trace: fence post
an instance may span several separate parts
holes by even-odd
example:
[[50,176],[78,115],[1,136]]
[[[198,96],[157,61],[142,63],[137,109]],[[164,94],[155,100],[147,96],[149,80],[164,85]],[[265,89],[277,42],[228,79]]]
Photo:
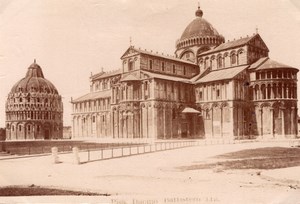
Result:
[[103,158],[103,149],[101,149],[101,161]]
[[72,149],[74,157],[74,163],[76,164],[80,164],[79,150],[78,147],[73,147]]
[[53,158],[53,162],[56,164],[59,163],[58,150],[58,148],[56,147],[52,147],[51,150]]

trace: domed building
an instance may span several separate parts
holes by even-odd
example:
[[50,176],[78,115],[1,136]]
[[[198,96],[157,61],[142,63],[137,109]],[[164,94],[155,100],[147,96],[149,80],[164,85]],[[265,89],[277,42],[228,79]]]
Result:
[[90,93],[71,101],[73,105],[73,138],[104,138],[109,137],[119,139],[166,139],[199,138],[229,140],[260,139],[293,138],[297,137],[297,77],[298,69],[281,63],[269,58],[269,49],[258,33],[225,42],[224,38],[208,21],[203,18],[203,11],[198,7],[195,18],[189,23],[176,43],[175,57],[130,46],[121,57],[121,69],[110,72],[100,72],[91,76]]
[[35,62],[29,66],[26,76],[16,83],[12,88],[8,96],[6,103],[6,140],[25,140],[48,139],[57,139],[62,138],[63,128],[63,108],[62,99],[54,85],[44,77],[41,67]]
[[175,53],[178,58],[186,60],[197,63],[197,55],[221,44],[224,43],[224,37],[218,33],[218,32],[208,21],[203,18],[203,12],[199,6],[195,13],[196,17],[185,29],[180,38],[176,43],[176,49]]

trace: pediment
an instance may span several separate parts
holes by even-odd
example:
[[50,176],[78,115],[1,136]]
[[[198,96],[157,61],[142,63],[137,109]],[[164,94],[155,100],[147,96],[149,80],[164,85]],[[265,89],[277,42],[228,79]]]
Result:
[[122,59],[133,56],[133,55],[140,54],[140,52],[132,46],[130,46],[121,57],[121,59]]
[[269,51],[268,47],[267,46],[258,33],[257,35],[254,35],[256,36],[252,38],[248,43],[250,45],[254,47],[255,47],[265,50]]

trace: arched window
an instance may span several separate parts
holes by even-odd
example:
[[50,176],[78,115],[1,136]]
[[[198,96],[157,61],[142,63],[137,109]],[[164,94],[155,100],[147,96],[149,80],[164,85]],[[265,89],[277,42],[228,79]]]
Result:
[[149,60],[149,69],[152,70],[153,68],[153,61],[151,60]]
[[208,68],[209,64],[208,65],[209,59],[210,58],[206,58],[204,62],[204,69]]
[[235,53],[232,53],[231,56],[231,65],[232,65],[236,64],[237,60],[237,57]]
[[202,101],[203,99],[203,92],[201,91],[199,91],[199,100]]
[[266,99],[266,86],[263,84],[261,87],[261,89],[262,99]]
[[134,70],[134,61],[132,60],[130,60],[128,64],[128,71],[130,71]]
[[223,65],[222,61],[222,57],[220,56],[218,56],[217,61],[217,68],[222,68],[222,63]]
[[163,61],[161,65],[162,66],[162,70],[164,73],[165,69],[165,63]]

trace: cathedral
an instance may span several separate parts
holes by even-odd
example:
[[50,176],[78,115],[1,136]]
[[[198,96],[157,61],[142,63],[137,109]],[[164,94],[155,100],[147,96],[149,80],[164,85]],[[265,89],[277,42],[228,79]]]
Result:
[[41,67],[35,62],[29,66],[26,76],[16,83],[12,88],[8,96],[6,103],[6,140],[38,140],[57,139],[61,139],[63,134],[63,108],[62,99],[54,85],[44,77]]
[[71,101],[73,107],[72,120],[72,137],[76,139],[93,138],[151,139],[155,140],[187,138],[226,139],[248,139],[295,138],[297,134],[297,75],[298,69],[281,63],[269,58],[269,50],[260,35],[256,34],[235,40],[225,42],[225,38],[203,17],[203,12],[199,6],[194,19],[186,28],[176,43],[175,57],[130,46],[121,57],[121,69],[109,72],[100,72],[90,77],[90,92],[78,98]]

